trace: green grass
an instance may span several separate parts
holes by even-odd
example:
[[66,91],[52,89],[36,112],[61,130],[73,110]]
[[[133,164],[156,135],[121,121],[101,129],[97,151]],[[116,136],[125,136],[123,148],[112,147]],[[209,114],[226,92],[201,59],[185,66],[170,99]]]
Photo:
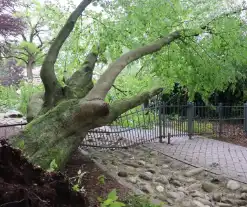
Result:
[[[193,133],[198,134],[209,134],[213,133],[213,124],[207,121],[194,121],[193,124]],[[176,129],[181,131],[188,132],[188,123],[186,122],[180,123],[176,121],[173,125]],[[182,125],[182,127],[179,126]]]

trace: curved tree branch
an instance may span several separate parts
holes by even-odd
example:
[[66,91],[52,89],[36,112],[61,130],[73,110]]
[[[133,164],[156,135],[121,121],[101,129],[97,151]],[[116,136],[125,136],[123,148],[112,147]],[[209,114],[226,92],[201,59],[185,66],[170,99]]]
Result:
[[160,39],[150,44],[130,51],[124,54],[114,62],[113,63],[109,65],[108,69],[104,72],[94,87],[89,93],[85,98],[89,100],[94,99],[104,99],[106,95],[112,86],[115,80],[122,70],[130,63],[142,57],[160,50],[165,46],[169,44],[175,40],[181,37],[182,33],[181,31],[177,31],[173,32],[167,36]]
[[120,100],[113,102],[110,106],[110,113],[107,119],[107,121],[110,121],[111,122],[118,118],[120,115],[126,112],[131,109],[136,107],[148,100],[154,96],[160,94],[163,90],[163,88],[155,88],[151,90],[143,92],[133,97]]
[[54,65],[57,59],[60,49],[67,38],[73,29],[76,22],[78,18],[85,9],[92,1],[93,0],[83,0],[73,12],[72,12],[67,21],[53,42],[48,52],[42,65],[40,75],[45,88],[44,107],[49,108],[53,106],[54,102],[54,96],[56,91],[60,88],[61,88],[60,84],[58,82],[54,69]]

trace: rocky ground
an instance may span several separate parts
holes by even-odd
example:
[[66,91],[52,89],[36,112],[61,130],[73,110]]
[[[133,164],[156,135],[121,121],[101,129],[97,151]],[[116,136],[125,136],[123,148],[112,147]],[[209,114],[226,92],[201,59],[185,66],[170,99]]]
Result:
[[247,185],[224,177],[207,172],[202,168],[195,168],[176,160],[170,158],[157,152],[141,146],[140,147],[121,150],[102,150],[89,148],[87,149],[83,148],[83,150],[88,152],[91,157],[97,162],[105,166],[109,172],[115,175],[118,179],[130,184],[135,188],[140,190],[144,193],[150,195],[154,198],[166,202],[165,206],[186,207],[234,207],[247,206]]

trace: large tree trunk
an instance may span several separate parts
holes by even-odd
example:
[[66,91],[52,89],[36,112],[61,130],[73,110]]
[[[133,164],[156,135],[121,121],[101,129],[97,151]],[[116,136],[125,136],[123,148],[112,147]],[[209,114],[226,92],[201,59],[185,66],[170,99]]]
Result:
[[[13,138],[11,141],[13,145],[18,147],[21,140],[24,140],[24,147],[23,151],[29,160],[39,165],[44,168],[49,168],[49,165],[54,158],[60,169],[63,168],[67,160],[70,156],[73,151],[77,149],[81,141],[85,136],[88,130],[93,127],[84,123],[77,122],[74,116],[79,109],[78,100],[70,100],[63,102],[53,109],[44,115],[34,120],[25,127],[24,131],[18,136]],[[80,130],[75,130],[80,126]],[[72,126],[71,123],[75,123]]]

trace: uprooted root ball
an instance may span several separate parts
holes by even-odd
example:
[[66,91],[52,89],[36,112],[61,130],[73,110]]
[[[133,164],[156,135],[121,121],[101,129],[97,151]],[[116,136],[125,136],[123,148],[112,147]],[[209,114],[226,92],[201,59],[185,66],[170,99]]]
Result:
[[38,167],[36,167],[27,161],[27,159],[21,155],[21,151],[13,148],[7,144],[6,140],[1,140],[0,143],[0,207],[12,207],[19,206],[32,207],[30,206],[39,207],[53,207],[58,206],[65,207],[69,206],[87,207],[89,206],[87,200],[83,194],[77,193],[72,190],[70,185],[68,181],[65,176],[60,173],[49,173],[45,171]]

